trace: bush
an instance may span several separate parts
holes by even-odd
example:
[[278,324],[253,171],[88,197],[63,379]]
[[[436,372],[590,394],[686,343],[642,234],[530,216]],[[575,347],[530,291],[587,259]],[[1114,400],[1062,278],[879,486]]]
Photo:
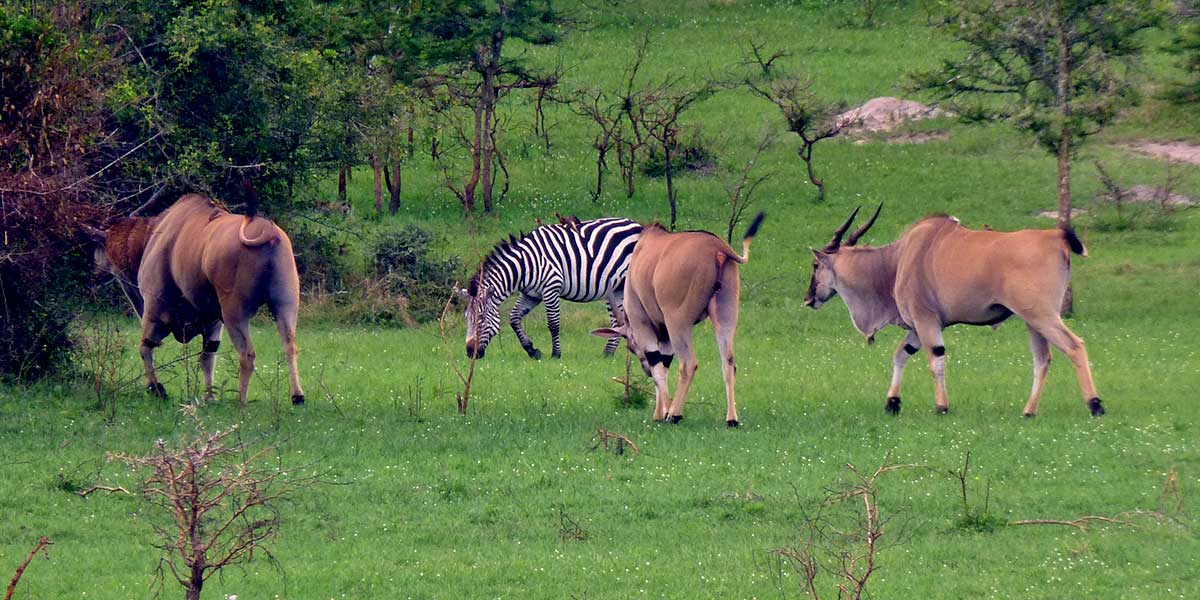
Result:
[[433,321],[439,317],[450,288],[461,265],[458,258],[442,261],[430,256],[429,249],[435,238],[433,233],[414,225],[410,225],[401,231],[384,234],[376,242],[373,255],[375,275],[386,290],[408,298],[408,311],[412,318],[419,322]]
[[319,296],[344,292],[347,288],[348,270],[342,258],[346,253],[346,245],[337,240],[334,235],[314,227],[303,224],[289,225],[288,231],[295,255],[302,293],[311,296]]
[[71,323],[83,298],[90,275],[90,250],[83,247],[76,232],[79,222],[101,223],[112,208],[99,200],[106,184],[102,177],[86,176],[107,162],[116,137],[95,135],[106,130],[105,90],[122,71],[100,46],[87,10],[66,6],[53,10],[37,3],[11,3],[0,6],[0,105],[0,188],[4,189],[0,213],[0,378],[26,380],[46,375],[69,356]]
[[[672,151],[672,168],[675,173],[686,171],[707,173],[713,171],[717,164],[715,153],[711,150],[709,141],[703,136],[699,129],[693,131],[687,140],[683,140],[673,146]],[[650,177],[661,177],[665,175],[665,157],[660,146],[651,146],[650,151],[642,166],[643,173]]]

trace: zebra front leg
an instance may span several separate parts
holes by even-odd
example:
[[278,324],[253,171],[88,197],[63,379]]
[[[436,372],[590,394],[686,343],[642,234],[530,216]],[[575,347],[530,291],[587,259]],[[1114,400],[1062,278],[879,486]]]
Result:
[[[606,300],[606,305],[610,314],[610,326],[615,329],[624,322],[622,298],[619,296],[610,295]],[[604,356],[609,357],[613,356],[619,344],[621,338],[617,336],[608,339],[604,349]]]
[[514,306],[510,316],[510,324],[516,335],[522,347],[532,359],[539,360],[542,358],[542,354],[539,350],[535,348],[532,341],[527,334],[523,327],[523,320],[528,314],[540,301],[540,299],[523,294]]
[[546,295],[543,300],[546,307],[548,326],[552,339],[552,358],[561,358],[560,327],[560,302],[557,295]]

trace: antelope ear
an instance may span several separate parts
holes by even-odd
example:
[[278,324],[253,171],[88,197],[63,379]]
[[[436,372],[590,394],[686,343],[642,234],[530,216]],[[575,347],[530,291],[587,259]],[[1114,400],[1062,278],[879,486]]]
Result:
[[85,237],[90,241],[101,246],[105,246],[107,239],[107,232],[96,228],[86,224],[81,224],[80,227]]
[[601,328],[593,330],[590,334],[605,338],[620,337],[626,337],[626,329],[622,325],[615,328]]
[[824,266],[832,268],[832,264],[833,254],[820,249],[814,249],[811,249],[817,261]]

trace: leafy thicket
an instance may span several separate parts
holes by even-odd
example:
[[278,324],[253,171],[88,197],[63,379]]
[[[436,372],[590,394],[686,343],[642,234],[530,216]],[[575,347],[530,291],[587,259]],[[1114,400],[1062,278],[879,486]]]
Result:
[[89,270],[76,238],[78,220],[103,218],[110,208],[100,192],[109,175],[103,168],[113,152],[121,150],[121,136],[105,135],[108,93],[120,76],[120,66],[111,58],[101,33],[91,26],[87,9],[66,3],[52,10],[38,4],[0,5],[0,241],[0,378],[24,378],[37,376],[63,359],[69,350],[68,329]]
[[444,261],[431,257],[431,245],[435,240],[434,234],[415,225],[411,225],[399,231],[383,235],[376,241],[373,259],[376,278],[383,282],[387,291],[408,298],[408,313],[414,319],[421,322],[433,321],[438,317],[456,276],[462,266],[458,259]]

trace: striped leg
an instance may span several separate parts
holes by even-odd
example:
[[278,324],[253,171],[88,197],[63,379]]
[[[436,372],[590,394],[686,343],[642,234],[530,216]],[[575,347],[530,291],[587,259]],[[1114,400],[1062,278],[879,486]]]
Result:
[[561,358],[560,325],[560,302],[557,293],[546,294],[543,300],[546,308],[548,325],[550,333],[552,337],[552,358]]
[[[624,321],[623,310],[623,295],[619,293],[609,293],[606,303],[610,316],[610,323],[613,328],[617,327]],[[620,341],[620,337],[614,337],[607,340],[604,350],[604,357],[610,357],[615,353]]]
[[529,337],[523,327],[523,320],[528,314],[541,300],[523,293],[522,296],[514,306],[510,316],[510,323],[520,342],[522,347],[532,359],[538,360],[542,358],[542,353],[534,347],[532,340]]

